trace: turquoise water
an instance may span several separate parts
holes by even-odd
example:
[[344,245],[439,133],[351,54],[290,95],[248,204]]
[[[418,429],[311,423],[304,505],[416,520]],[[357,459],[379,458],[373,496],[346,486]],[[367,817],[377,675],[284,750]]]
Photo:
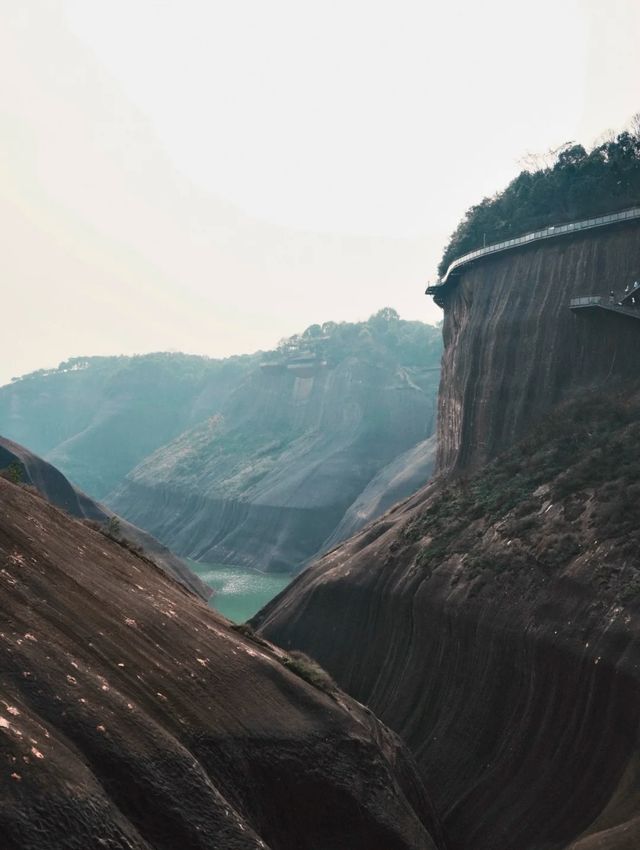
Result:
[[290,583],[292,577],[287,574],[267,574],[226,565],[206,564],[188,560],[189,565],[215,592],[210,601],[211,606],[233,621],[239,623],[246,621]]

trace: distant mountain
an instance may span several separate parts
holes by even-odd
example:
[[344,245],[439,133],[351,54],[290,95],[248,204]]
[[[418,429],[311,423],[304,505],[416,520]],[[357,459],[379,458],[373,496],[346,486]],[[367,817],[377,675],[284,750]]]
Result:
[[[417,449],[434,431],[441,348],[440,330],[417,322],[403,322],[389,309],[359,324],[312,326],[301,336],[287,341],[247,375],[215,415],[186,432],[142,462],[108,500],[113,509],[151,531],[180,554],[205,562],[230,563],[265,570],[298,570],[318,552],[352,532],[428,481],[433,454]],[[398,468],[398,458],[408,452],[409,473]]]
[[387,307],[365,322],[312,324],[304,333],[284,340],[276,351],[221,360],[167,353],[130,357],[78,357],[50,370],[35,372],[0,388],[0,433],[35,450],[56,466],[76,484],[185,557],[276,570],[297,569],[330,542],[344,537],[426,482],[430,473],[430,453],[407,457],[411,470],[406,476],[397,466],[399,456],[413,450],[433,433],[442,344],[440,328],[402,320]]
[[45,457],[95,498],[103,498],[146,456],[185,430],[218,410],[230,392],[259,359],[258,355],[219,360],[173,353],[159,353],[132,357],[97,357],[75,358],[63,363],[56,369],[36,371],[0,388],[0,432]]

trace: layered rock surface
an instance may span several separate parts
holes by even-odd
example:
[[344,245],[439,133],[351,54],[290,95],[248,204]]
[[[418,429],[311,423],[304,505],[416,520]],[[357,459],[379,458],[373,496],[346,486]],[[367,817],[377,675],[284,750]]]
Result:
[[[114,513],[73,486],[59,470],[25,448],[0,436],[0,471],[16,467],[16,476],[26,485],[34,488],[45,498],[72,516],[98,524],[105,530],[116,517]],[[171,575],[203,599],[208,599],[212,590],[179,558],[147,532],[117,517],[118,536],[140,548]]]
[[[264,633],[286,647],[298,647],[316,656],[346,690],[367,703],[409,743],[449,830],[451,850],[630,850],[640,844],[640,787],[637,768],[640,703],[639,603],[640,599],[640,468],[637,463],[640,413],[637,386],[640,321],[602,311],[576,316],[569,309],[570,297],[622,291],[640,270],[640,228],[637,223],[503,253],[463,271],[445,294],[445,350],[439,402],[439,479],[313,565],[255,618]],[[568,405],[541,425],[560,402]]]
[[262,848],[282,850],[433,850],[444,846],[412,761],[397,739],[357,703],[337,691],[325,694],[284,667],[281,652],[244,636],[145,559],[107,539],[21,487],[0,478],[0,649],[3,673],[0,683],[0,829],[6,850],[55,850],[92,847],[215,850]]
[[563,408],[531,437],[473,477],[434,483],[308,569],[254,619],[263,634],[286,648],[297,647],[315,656],[349,693],[366,703],[410,745],[450,836],[450,850],[557,850],[561,848],[627,850],[640,844],[640,784],[638,776],[640,702],[640,467],[636,456],[640,432],[640,394],[627,388],[619,397],[586,397]]
[[519,438],[550,408],[579,387],[606,386],[613,380],[637,376],[638,370],[638,320],[602,311],[576,315],[569,310],[570,298],[591,295],[608,296],[612,289],[619,297],[627,285],[640,278],[640,222],[636,221],[504,252],[465,268],[452,280],[445,295],[444,352],[438,423],[438,468],[462,470],[479,466]]
[[[312,364],[301,374],[286,368],[264,369],[250,375],[218,415],[186,433],[139,465],[108,501],[115,510],[156,535],[178,553],[205,562],[230,563],[266,570],[289,570],[300,568],[315,553],[349,534],[393,501],[406,496],[430,477],[430,453],[422,443],[434,430],[437,371],[405,368],[360,357],[346,357],[334,365]],[[407,476],[391,465],[406,451],[413,451],[418,462]]]

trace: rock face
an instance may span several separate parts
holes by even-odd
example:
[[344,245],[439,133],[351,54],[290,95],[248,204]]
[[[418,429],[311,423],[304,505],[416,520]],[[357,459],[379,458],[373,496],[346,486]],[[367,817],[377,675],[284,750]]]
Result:
[[640,221],[502,253],[481,261],[455,278],[446,298],[444,330],[445,348],[439,402],[438,436],[439,446],[438,466],[442,470],[475,468],[521,437],[536,420],[568,394],[582,387],[605,385],[618,378],[636,377],[638,366],[638,321],[614,314],[575,315],[568,308],[570,298],[589,295],[607,295],[611,289],[620,295],[625,286],[640,278]]
[[[60,471],[22,446],[0,436],[0,470],[7,469],[13,464],[17,464],[21,481],[25,484],[33,487],[45,498],[74,517],[95,522],[105,527],[116,515],[73,486]],[[203,599],[208,599],[212,590],[179,558],[149,534],[124,520],[118,518],[118,523],[122,537],[140,547],[171,575]]]
[[[150,531],[178,553],[205,562],[229,563],[266,570],[299,570],[311,556],[350,533],[395,500],[406,496],[429,478],[428,452],[422,444],[435,427],[435,388],[439,373],[371,362],[359,357],[347,357],[334,366],[314,365],[301,375],[288,369],[264,369],[251,374],[229,400],[222,413],[180,437],[139,465],[108,501],[115,510]],[[402,475],[393,465],[406,451],[413,451],[418,462],[410,475]]]
[[0,432],[33,450],[60,469],[76,484],[96,498],[104,498],[136,464],[159,447],[218,409],[257,358],[233,358],[223,361],[189,355],[161,353],[134,357],[101,357],[75,358],[54,369],[34,373],[0,388]]
[[254,619],[263,634],[286,648],[298,648],[316,657],[346,691],[367,704],[404,739],[414,754],[448,832],[450,850],[527,850],[571,848],[632,848],[640,843],[640,799],[637,773],[640,694],[640,473],[636,450],[640,432],[640,393],[630,400],[612,398],[569,406],[533,438],[469,479],[432,485],[308,569]]
[[0,479],[0,648],[3,674],[0,685],[1,845],[8,850],[53,850],[107,846],[114,848],[220,850],[247,848],[284,850],[432,850],[445,847],[410,757],[396,738],[359,705],[338,691],[324,693],[284,667],[278,651],[244,636],[146,560],[98,534],[22,488]]
[[440,475],[434,482],[309,568],[254,619],[261,632],[282,645],[311,652],[349,693],[366,703],[410,745],[448,831],[450,850],[630,850],[640,845],[640,788],[637,769],[640,722],[640,507],[638,356],[640,321],[611,315],[574,316],[567,307],[570,297],[621,290],[640,269],[640,231],[636,225],[502,255],[465,272],[445,303],[445,350],[439,406]]

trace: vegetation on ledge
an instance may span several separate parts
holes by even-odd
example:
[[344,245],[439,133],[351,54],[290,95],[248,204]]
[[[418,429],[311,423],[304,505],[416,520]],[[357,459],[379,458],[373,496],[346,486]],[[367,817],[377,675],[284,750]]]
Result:
[[435,496],[426,510],[411,521],[404,529],[405,542],[416,547],[415,563],[429,575],[448,559],[457,556],[468,579],[480,578],[479,588],[493,575],[525,572],[549,574],[598,544],[607,548],[606,560],[595,580],[614,585],[620,599],[640,598],[640,566],[636,560],[640,544],[640,462],[636,454],[640,433],[640,394],[637,389],[632,393],[588,394],[562,405],[531,432],[530,436],[470,478],[454,479]]
[[533,163],[533,170],[524,170],[501,192],[470,208],[450,239],[438,268],[438,275],[443,276],[450,263],[458,257],[483,246],[509,239],[552,224],[558,224],[623,210],[640,204],[640,113],[632,120],[632,129],[596,146],[589,152],[580,144],[568,143],[555,153],[553,163],[542,167],[539,159]]

